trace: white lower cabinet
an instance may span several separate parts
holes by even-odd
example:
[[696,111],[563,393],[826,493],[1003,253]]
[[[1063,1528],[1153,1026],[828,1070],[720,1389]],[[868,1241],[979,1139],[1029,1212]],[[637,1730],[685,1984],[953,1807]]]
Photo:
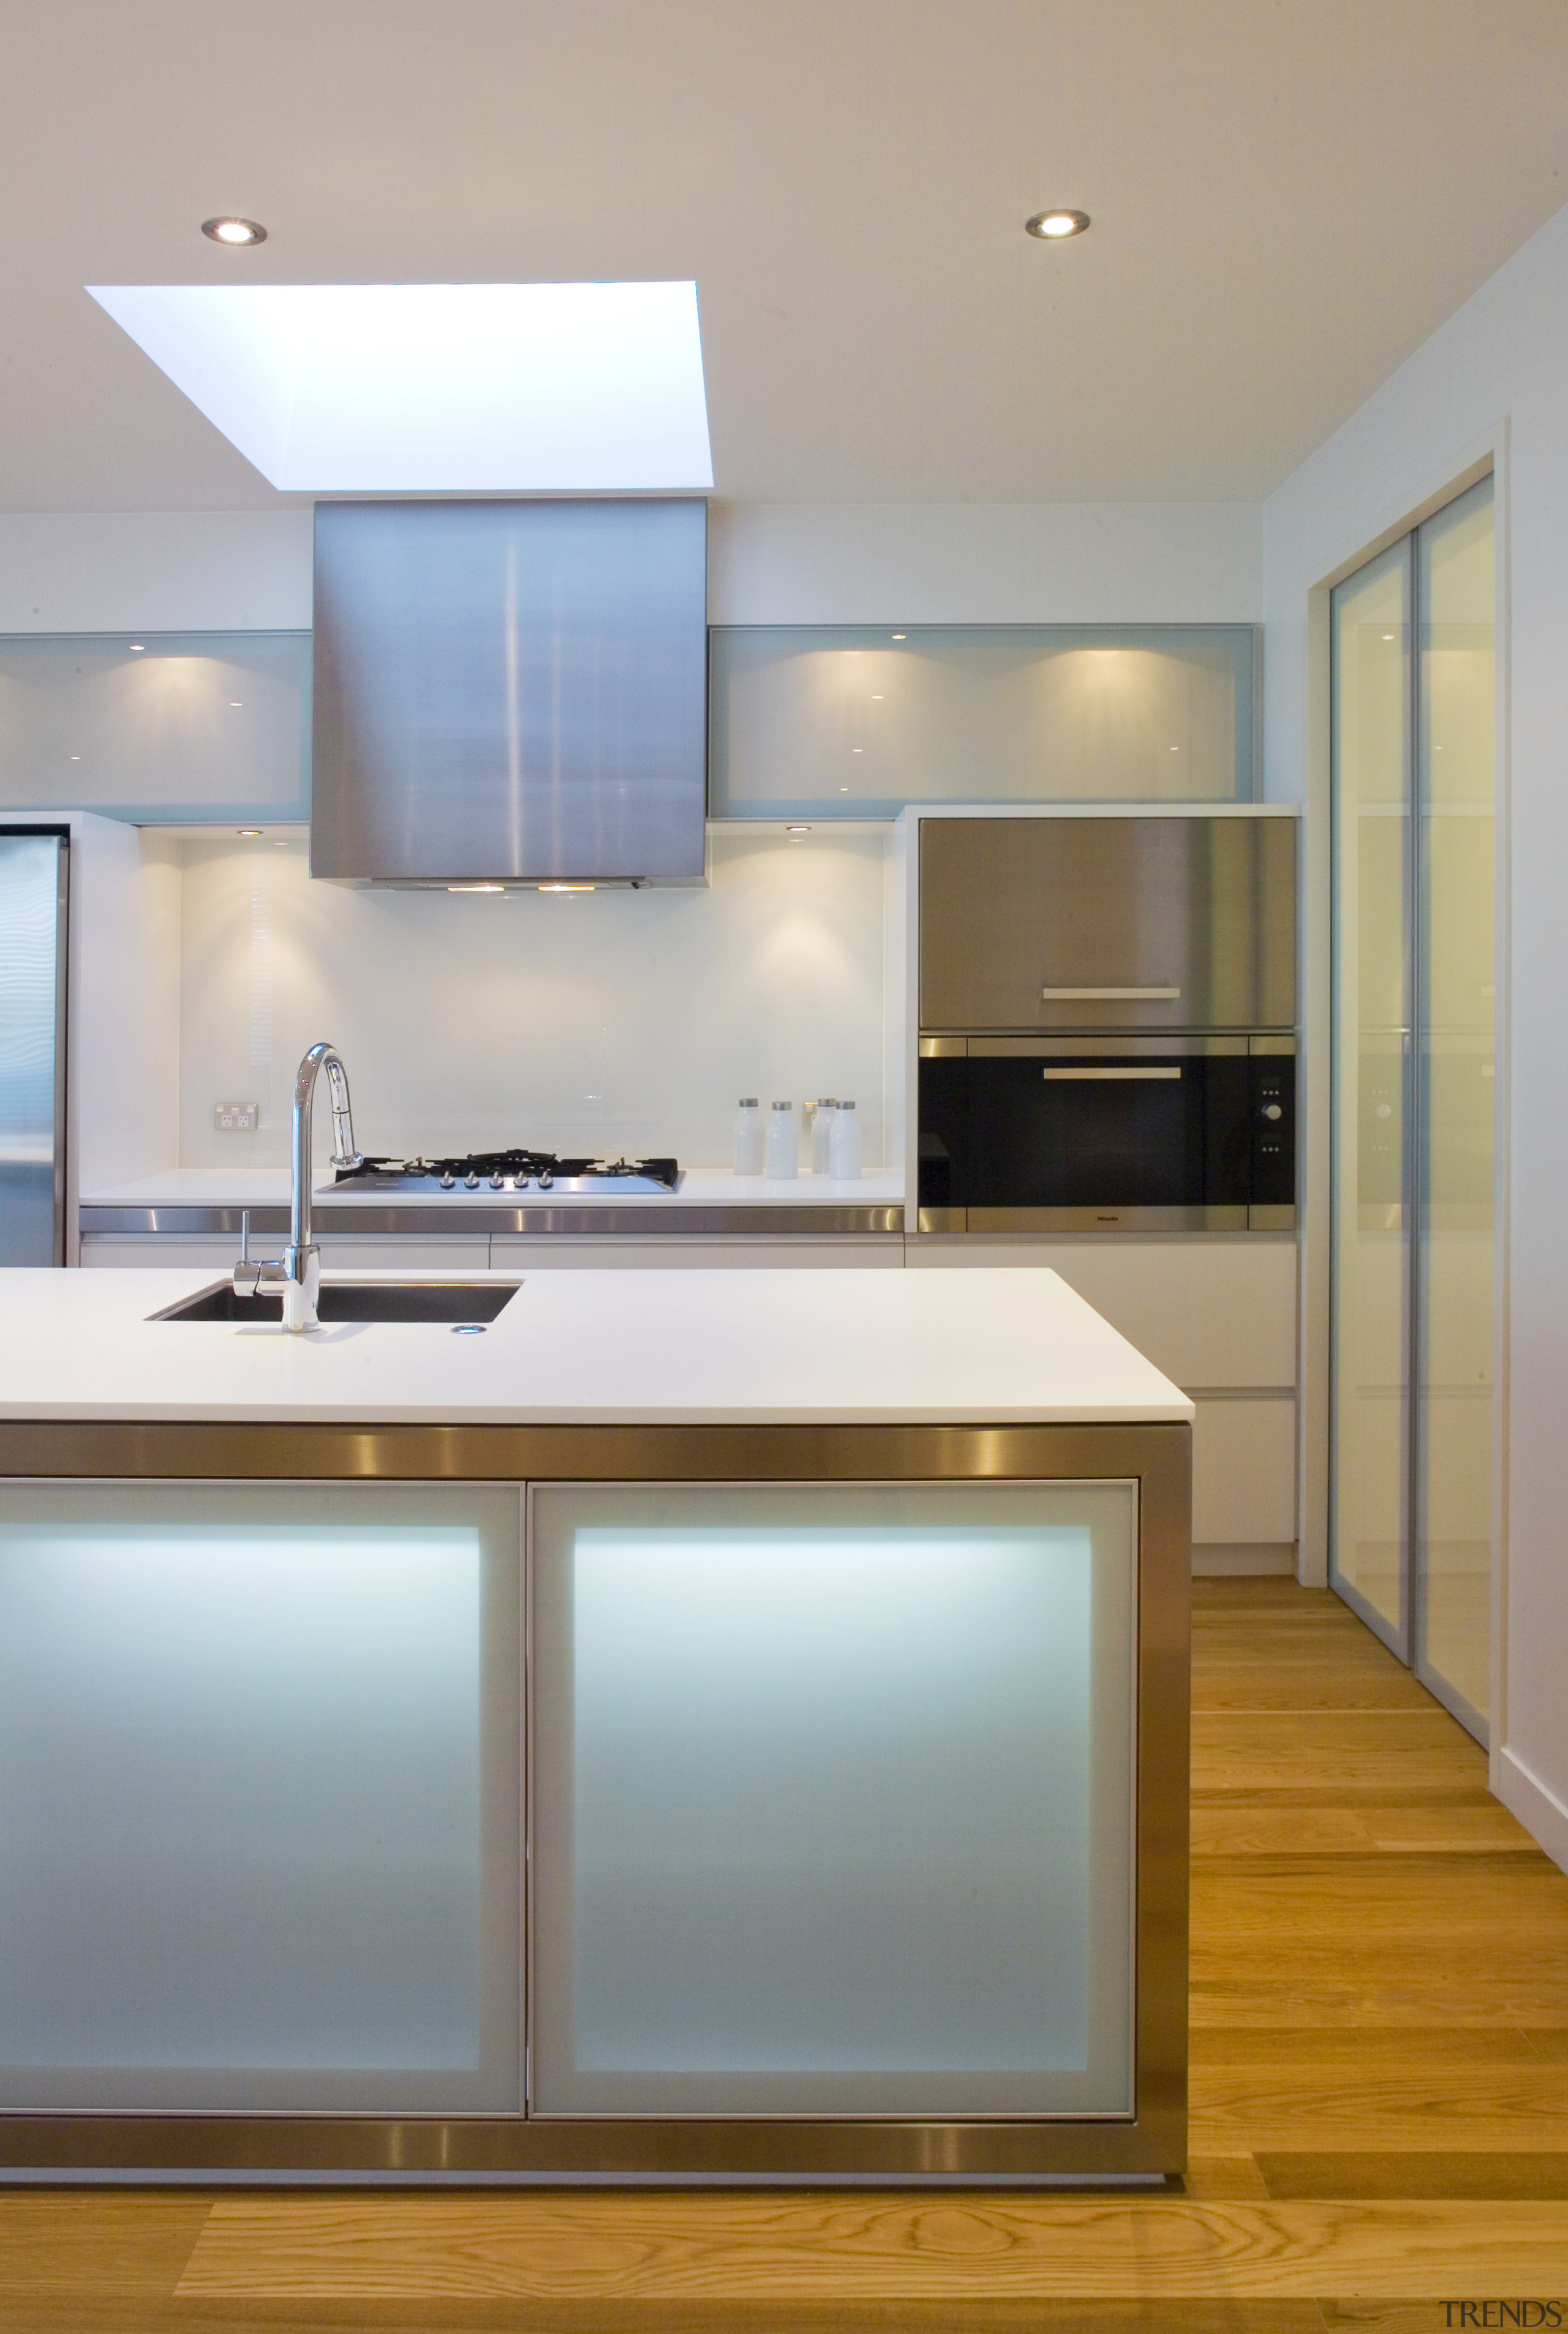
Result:
[[663,1269],[902,1268],[905,1261],[904,1242],[896,1236],[871,1236],[860,1239],[848,1235],[821,1241],[796,1236],[771,1239],[731,1236],[716,1240],[684,1239],[656,1240],[621,1235],[599,1240],[553,1237],[500,1236],[490,1239],[491,1266],[498,1269]]
[[88,1233],[82,1236],[80,1259],[82,1268],[209,1269],[217,1273],[229,1269],[238,1255],[238,1243],[232,1239],[169,1235],[111,1235]]
[[1296,1404],[1292,1398],[1244,1397],[1196,1401],[1193,1452],[1193,1538],[1195,1548],[1225,1543],[1281,1548],[1296,1538]]
[[1214,1569],[1292,1569],[1297,1529],[1297,1249],[1293,1238],[1238,1238],[950,1242],[909,1239],[906,1256],[911,1268],[1050,1267],[1195,1400],[1193,1538],[1200,1567],[1214,1550]]
[[[439,1274],[482,1271],[489,1268],[489,1242],[483,1239],[411,1239],[380,1236],[347,1237],[324,1235],[319,1240],[324,1266],[328,1271],[389,1270]],[[228,1273],[239,1254],[239,1241],[232,1236],[85,1233],[80,1241],[82,1268],[208,1268],[217,1273]],[[285,1242],[280,1234],[252,1234],[251,1254],[265,1257],[277,1255]]]

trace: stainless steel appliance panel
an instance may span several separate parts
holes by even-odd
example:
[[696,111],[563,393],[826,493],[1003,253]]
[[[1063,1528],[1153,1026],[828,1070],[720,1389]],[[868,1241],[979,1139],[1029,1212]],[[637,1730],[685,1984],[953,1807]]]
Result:
[[924,1030],[1292,1028],[1295,1018],[1296,821],[1285,815],[938,819],[922,821],[920,846],[920,1027]]
[[64,1262],[64,1090],[68,834],[64,829],[0,829],[0,1267],[51,1267]]
[[318,503],[315,514],[312,874],[353,882],[428,882],[517,880],[700,882],[705,873],[706,506],[701,499]]

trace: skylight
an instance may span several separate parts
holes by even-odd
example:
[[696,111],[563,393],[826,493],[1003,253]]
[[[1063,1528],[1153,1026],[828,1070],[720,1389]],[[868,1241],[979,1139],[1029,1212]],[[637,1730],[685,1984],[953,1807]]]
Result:
[[85,287],[138,345],[276,488],[314,493],[702,491],[712,485],[696,290],[691,281],[608,284],[329,285],[122,285]]

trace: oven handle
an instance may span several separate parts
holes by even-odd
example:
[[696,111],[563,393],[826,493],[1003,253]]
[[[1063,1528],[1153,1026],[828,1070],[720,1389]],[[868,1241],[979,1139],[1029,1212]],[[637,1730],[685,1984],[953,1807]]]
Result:
[[1045,1081],[1124,1081],[1179,1080],[1183,1074],[1180,1066],[1132,1066],[1120,1067],[1070,1066],[1046,1066],[1041,1072]]
[[1040,993],[1043,1001],[1174,1001],[1179,999],[1182,993],[1179,987],[1172,986],[1099,987],[1043,987]]

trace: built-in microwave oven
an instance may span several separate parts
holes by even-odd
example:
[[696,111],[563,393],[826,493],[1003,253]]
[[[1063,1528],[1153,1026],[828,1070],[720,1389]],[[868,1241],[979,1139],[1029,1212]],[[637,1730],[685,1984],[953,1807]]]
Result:
[[1253,1231],[1291,1230],[1295,1224],[1295,1041],[1292,1036],[1253,1034],[1051,1037],[930,1036],[920,1040],[918,1220],[921,1232],[1011,1233],[1124,1230]]

